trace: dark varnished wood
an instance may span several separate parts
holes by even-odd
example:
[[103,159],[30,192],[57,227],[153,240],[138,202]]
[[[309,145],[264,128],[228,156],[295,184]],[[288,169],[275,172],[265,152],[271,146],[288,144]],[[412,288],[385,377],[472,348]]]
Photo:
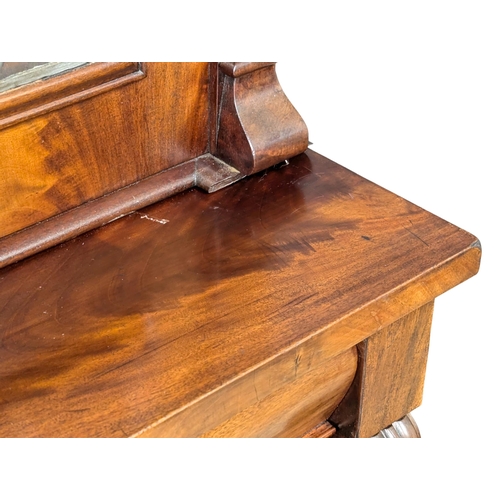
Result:
[[220,62],[219,66],[222,72],[226,75],[236,78],[252,73],[258,70],[266,68],[275,66],[275,62]]
[[239,172],[210,154],[206,154],[177,166],[141,180],[136,183],[97,199],[87,202],[61,214],[45,220],[32,227],[22,230],[0,239],[0,268],[9,265],[97,227],[101,226],[153,203],[196,186],[208,192],[213,192],[234,182],[241,177]]
[[[475,237],[311,151],[294,158],[286,168],[265,171],[209,196],[195,189],[182,193],[0,271],[0,433],[4,436],[102,436],[161,435],[201,435],[244,412],[253,404],[245,391],[241,400],[226,397],[240,384],[253,389],[248,380],[266,373],[263,367],[286,362],[303,346],[328,346],[328,359],[343,355],[371,335],[433,300],[437,296],[478,272],[480,249]],[[176,433],[159,433],[176,419]],[[325,419],[319,418],[296,435],[302,435]],[[307,351],[314,368],[314,349]],[[283,411],[294,397],[283,399]]]
[[[116,78],[117,67],[112,63],[101,63],[107,65],[93,77],[106,79],[102,83],[106,91],[81,100],[78,93],[69,95],[78,97],[74,103],[38,116],[24,117],[22,121],[0,131],[0,156],[2,172],[0,183],[0,237],[6,236],[125,187],[147,177],[207,153],[209,134],[208,127],[209,99],[208,95],[209,63],[142,63],[140,72],[134,71],[138,63],[123,63],[118,69],[125,72],[124,78],[141,78],[125,85],[111,88],[121,78]],[[72,80],[68,86],[80,91],[96,66],[90,65],[70,72]],[[28,85],[2,94],[5,106],[13,113],[12,92],[28,92]],[[44,85],[57,86],[61,78],[70,78],[67,74],[45,80]],[[82,91],[85,97],[95,89],[102,90],[102,86],[94,85]]]
[[351,386],[343,401],[329,419],[338,430],[335,437],[371,437],[409,413],[421,404],[424,384],[433,308],[432,301],[371,336],[358,345],[359,356],[358,371],[355,381]]
[[307,130],[301,118],[285,96],[277,80],[273,63],[221,63],[220,70],[217,63],[132,63],[92,63],[0,93],[0,156],[3,176],[0,183],[0,233],[0,267],[10,264],[185,189],[196,186],[211,192],[299,153],[307,147]]
[[143,78],[144,74],[139,63],[135,62],[106,62],[104,63],[92,63],[52,77],[34,82],[0,93],[0,130],[18,123],[81,101],[120,86]]
[[278,81],[275,70],[275,63],[242,62],[230,63],[220,63],[220,70],[218,109],[216,140],[216,155],[246,175],[262,170],[305,151],[308,145],[308,131],[304,122],[284,93]]

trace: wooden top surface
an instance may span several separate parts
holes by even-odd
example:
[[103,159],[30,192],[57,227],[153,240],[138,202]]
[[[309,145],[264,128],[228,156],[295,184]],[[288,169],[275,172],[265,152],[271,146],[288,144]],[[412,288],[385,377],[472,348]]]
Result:
[[317,334],[333,335],[340,353],[477,272],[481,250],[475,237],[309,150],[282,168],[260,173],[211,195],[192,189],[0,271],[0,435],[9,436],[131,436],[167,417]]

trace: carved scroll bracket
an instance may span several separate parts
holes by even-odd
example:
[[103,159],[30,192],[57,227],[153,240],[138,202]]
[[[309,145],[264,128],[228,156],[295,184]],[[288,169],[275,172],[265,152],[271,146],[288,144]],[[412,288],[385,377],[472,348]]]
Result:
[[251,62],[221,62],[219,66],[219,99],[216,138],[216,156],[237,169],[244,175],[249,175],[269,167],[305,151],[308,146],[308,132],[304,121],[285,95],[278,81],[275,70],[275,63]]

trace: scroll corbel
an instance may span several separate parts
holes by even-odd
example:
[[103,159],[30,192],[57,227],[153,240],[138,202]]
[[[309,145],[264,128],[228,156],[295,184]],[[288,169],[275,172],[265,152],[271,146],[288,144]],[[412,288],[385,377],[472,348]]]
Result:
[[308,148],[308,131],[304,121],[285,95],[278,81],[275,69],[275,63],[253,62],[220,62],[219,66],[218,111],[216,137],[216,156],[238,170],[244,175],[249,175],[270,167],[299,154]]

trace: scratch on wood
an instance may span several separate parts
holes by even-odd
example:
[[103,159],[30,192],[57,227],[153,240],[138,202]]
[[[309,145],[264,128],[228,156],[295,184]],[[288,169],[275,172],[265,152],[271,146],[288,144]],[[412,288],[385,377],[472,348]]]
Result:
[[294,369],[295,375],[295,379],[297,376],[298,370],[300,363],[301,359],[301,355],[299,351],[296,356],[295,358]]
[[261,401],[259,396],[258,393],[256,385],[256,381],[255,378],[256,374],[254,371],[253,378],[253,386],[256,398],[258,403]]
[[140,212],[135,212],[140,215],[141,215],[140,219],[145,219],[162,224],[166,224],[170,221],[169,220],[165,219],[159,219],[152,217],[149,216]]
[[429,244],[417,235],[410,230],[411,229],[405,228],[406,230],[416,238],[426,245],[427,246],[429,247]]

